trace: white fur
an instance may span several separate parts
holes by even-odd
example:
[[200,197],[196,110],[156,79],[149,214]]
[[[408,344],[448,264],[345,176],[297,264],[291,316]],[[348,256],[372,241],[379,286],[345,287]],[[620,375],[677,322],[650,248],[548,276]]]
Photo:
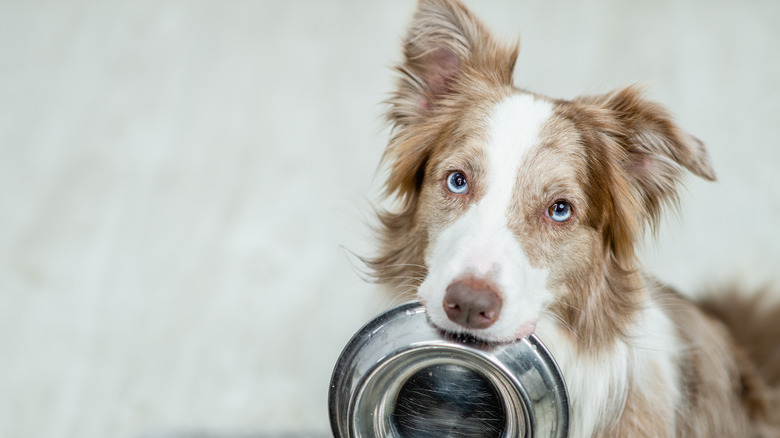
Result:
[[[678,385],[677,359],[680,345],[673,323],[663,311],[660,305],[648,298],[630,331],[628,342],[621,340],[612,345],[612,349],[595,354],[582,354],[577,352],[570,336],[557,320],[544,316],[537,326],[536,332],[556,359],[566,382],[572,407],[570,437],[590,437],[604,425],[604,421],[618,418],[627,399],[630,380],[634,380],[633,388],[644,388],[645,396],[654,397],[654,406],[676,406],[680,396]],[[669,437],[675,435],[674,424],[670,423]],[[666,418],[673,418],[675,412],[669,411]]]
[[552,299],[552,295],[546,288],[548,272],[531,266],[520,244],[508,226],[509,211],[517,184],[518,170],[523,159],[538,143],[540,129],[553,113],[552,105],[527,94],[519,94],[510,97],[496,105],[487,121],[486,144],[482,145],[488,157],[486,176],[483,181],[474,181],[469,184],[483,184],[484,196],[435,238],[426,255],[426,263],[430,269],[429,274],[418,290],[419,298],[427,304],[429,315],[434,324],[446,330],[461,332],[465,329],[448,319],[442,305],[447,286],[460,277],[470,275],[489,280],[498,286],[503,299],[503,306],[498,320],[488,328],[471,332],[483,339],[494,341],[511,341],[528,334],[539,318],[541,311]]

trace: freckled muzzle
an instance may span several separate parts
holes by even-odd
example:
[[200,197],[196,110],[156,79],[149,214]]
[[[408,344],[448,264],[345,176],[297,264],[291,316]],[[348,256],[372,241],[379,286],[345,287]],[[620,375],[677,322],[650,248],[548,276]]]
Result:
[[538,338],[533,335],[516,342],[503,344],[488,344],[472,339],[455,338],[443,333],[428,322],[423,305],[415,302],[399,306],[380,315],[364,326],[347,345],[338,360],[332,376],[329,397],[330,423],[335,437],[565,437],[568,433],[569,406],[565,383],[553,358]]

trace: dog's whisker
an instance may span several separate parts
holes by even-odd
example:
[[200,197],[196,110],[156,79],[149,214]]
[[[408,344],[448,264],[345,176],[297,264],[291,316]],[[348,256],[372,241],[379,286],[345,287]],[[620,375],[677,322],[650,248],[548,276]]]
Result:
[[578,333],[572,328],[570,324],[566,322],[563,318],[551,311],[545,309],[541,312],[556,319],[565,329],[579,340],[581,339]]

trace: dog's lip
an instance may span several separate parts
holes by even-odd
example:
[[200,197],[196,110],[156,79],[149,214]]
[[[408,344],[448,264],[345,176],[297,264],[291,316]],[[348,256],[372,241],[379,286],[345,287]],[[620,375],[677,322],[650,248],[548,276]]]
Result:
[[530,321],[521,325],[516,333],[516,340],[523,339],[521,338],[527,337],[535,333],[537,321]]
[[497,336],[488,329],[471,330],[454,323],[451,323],[448,319],[444,324],[440,324],[435,321],[427,310],[428,308],[421,302],[426,309],[428,323],[435,327],[443,332],[458,335],[464,335],[483,342],[494,343],[509,343],[516,342],[522,339],[530,336],[534,334],[536,329],[537,324],[536,320],[529,321],[522,324],[509,336]]

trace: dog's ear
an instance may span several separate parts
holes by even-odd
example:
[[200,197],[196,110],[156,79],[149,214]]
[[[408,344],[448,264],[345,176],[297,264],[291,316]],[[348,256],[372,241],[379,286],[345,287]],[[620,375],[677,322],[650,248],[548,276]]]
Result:
[[458,79],[470,72],[484,80],[510,86],[518,49],[517,45],[509,48],[504,47],[495,41],[482,23],[458,0],[419,0],[417,9],[404,41],[404,62],[396,68],[401,74],[397,90],[391,102],[390,119],[398,125],[416,121],[429,115],[447,94],[456,93]]
[[703,143],[677,126],[670,115],[663,107],[642,97],[639,87],[632,86],[606,95],[583,98],[579,100],[596,105],[607,111],[607,116],[611,121],[608,134],[618,145],[618,167],[626,180],[628,188],[632,193],[630,201],[634,206],[621,209],[638,212],[634,219],[646,223],[655,229],[660,218],[663,205],[667,203],[677,204],[677,186],[683,177],[683,168],[709,181],[714,181],[716,177]]
[[452,97],[482,85],[502,85],[511,86],[513,72],[519,46],[505,47],[495,41],[482,23],[458,0],[420,0],[404,41],[404,61],[395,68],[400,73],[396,89],[389,101],[388,118],[393,125],[394,132],[385,157],[393,162],[387,188],[389,193],[397,192],[404,196],[419,187],[422,169],[430,153],[432,128],[426,125],[445,107]]
[[669,160],[706,180],[714,181],[716,177],[703,143],[677,126],[670,115],[663,107],[642,97],[641,89],[635,85],[617,91],[604,97],[604,107],[610,110],[625,130],[625,145],[628,156],[635,165],[633,175],[643,180],[670,165]]

